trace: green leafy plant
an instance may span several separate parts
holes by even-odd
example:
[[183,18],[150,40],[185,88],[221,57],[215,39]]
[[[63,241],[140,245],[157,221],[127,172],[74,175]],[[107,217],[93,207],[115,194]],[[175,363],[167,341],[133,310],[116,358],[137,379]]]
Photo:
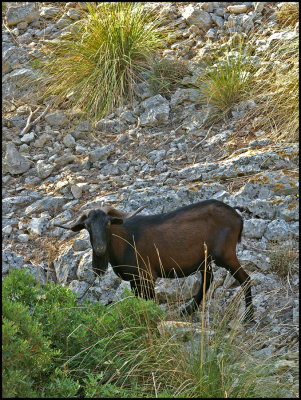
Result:
[[148,12],[142,3],[126,2],[111,2],[95,3],[87,2],[88,11],[85,17],[70,27],[70,33],[55,41],[46,42],[44,48],[47,58],[43,63],[43,74],[41,79],[47,89],[45,95],[55,95],[56,101],[61,102],[68,98],[72,106],[80,108],[93,118],[99,118],[111,111],[112,107],[120,105],[124,100],[131,101],[133,94],[133,85],[138,79],[142,79],[141,71],[145,71],[153,54],[164,42],[166,27],[158,27],[162,21]]
[[3,393],[4,397],[36,397],[38,393],[36,385],[40,380],[42,375],[48,373],[52,365],[52,358],[56,356],[59,352],[51,348],[51,343],[43,334],[43,330],[39,322],[35,320],[28,310],[28,306],[26,306],[19,301],[12,301],[4,296],[2,310],[3,314],[2,319],[2,343]]
[[[256,358],[253,353],[262,347],[269,333],[254,329],[249,334],[240,322],[244,316],[237,312],[244,292],[239,290],[231,304],[222,315],[217,311],[221,308],[213,305],[209,298],[202,305],[202,323],[201,334],[196,334],[190,322],[183,325],[191,328],[191,333],[182,340],[172,333],[162,333],[157,326],[166,320],[166,312],[153,301],[137,298],[129,291],[125,291],[123,299],[106,307],[99,303],[89,303],[77,304],[75,295],[67,288],[54,284],[47,284],[40,289],[32,276],[16,269],[3,280],[3,393],[8,397],[154,397],[275,397],[290,394],[288,385],[278,382],[278,378],[286,381],[285,375],[278,377],[276,365],[280,359],[278,355],[267,358]],[[221,292],[214,302],[225,301],[225,295]],[[173,321],[173,325],[181,327],[182,322]],[[208,313],[210,320],[210,327],[206,322]]]

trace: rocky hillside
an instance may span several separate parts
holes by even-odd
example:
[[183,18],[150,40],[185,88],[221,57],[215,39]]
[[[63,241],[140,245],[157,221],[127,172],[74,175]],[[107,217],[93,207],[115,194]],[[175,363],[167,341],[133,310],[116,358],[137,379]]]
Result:
[[[3,26],[2,36],[3,100],[3,198],[2,202],[3,262],[2,266],[4,275],[14,268],[26,268],[38,276],[41,283],[51,279],[68,286],[80,296],[88,289],[93,275],[91,268],[91,248],[87,233],[75,234],[53,227],[53,223],[62,223],[77,217],[81,211],[98,206],[103,202],[125,211],[131,211],[143,205],[145,214],[166,212],[204,199],[218,199],[238,209],[245,221],[242,240],[238,247],[238,257],[246,271],[251,275],[255,309],[255,321],[271,325],[271,337],[264,351],[265,356],[276,350],[284,352],[298,341],[299,296],[298,255],[298,143],[274,142],[266,131],[253,129],[252,120],[243,118],[257,105],[253,98],[237,103],[229,119],[208,125],[211,110],[209,106],[199,105],[199,90],[186,84],[195,82],[199,73],[198,61],[225,32],[249,32],[266,22],[267,38],[261,45],[268,48],[273,41],[285,41],[298,34],[298,26],[279,33],[275,16],[278,2],[210,3],[148,3],[150,7],[163,14],[173,31],[173,40],[167,43],[162,56],[187,60],[189,69],[180,86],[167,96],[152,93],[147,83],[140,83],[137,88],[137,97],[133,104],[124,105],[103,119],[93,123],[76,110],[70,111],[63,105],[55,109],[48,106],[47,99],[42,101],[39,96],[39,86],[33,79],[36,75],[35,62],[43,56],[41,49],[43,42],[57,39],[76,21],[83,17],[78,2],[8,3],[2,12]],[[102,280],[97,279],[86,295],[91,299],[106,304],[118,298],[126,285],[110,269]],[[225,306],[240,288],[225,270],[213,266],[215,277],[215,293],[225,289]],[[161,280],[157,283],[157,293],[174,295],[175,281]],[[198,287],[198,275],[189,278],[189,288]],[[259,45],[255,52],[260,62],[262,50]],[[184,297],[190,298],[189,289]]]

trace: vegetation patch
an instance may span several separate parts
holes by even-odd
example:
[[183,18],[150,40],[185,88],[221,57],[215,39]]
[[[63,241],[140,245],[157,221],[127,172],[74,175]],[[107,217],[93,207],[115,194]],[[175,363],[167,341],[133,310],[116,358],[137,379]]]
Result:
[[287,27],[291,27],[294,28],[296,24],[299,20],[299,4],[296,2],[283,2],[276,12],[277,20],[281,27],[283,28]]
[[153,62],[152,64],[149,83],[150,89],[154,94],[160,94],[169,98],[172,92],[176,90],[184,76],[188,75],[188,64],[185,60],[181,60],[166,58],[164,58],[157,62]]
[[102,117],[111,111],[113,107],[119,106],[125,101],[131,101],[134,93],[134,83],[142,77],[141,72],[146,71],[150,59],[154,56],[154,52],[164,43],[166,28],[160,26],[161,20],[148,12],[142,3],[120,2],[88,3],[87,6],[88,10],[84,18],[71,25],[68,32],[55,41],[44,41],[44,51],[47,56],[42,63],[43,74],[40,79],[45,88],[44,96],[55,95],[54,103],[58,104],[67,100],[72,107],[78,107],[95,119]]
[[268,255],[270,259],[270,266],[272,271],[276,273],[280,276],[284,278],[289,277],[298,267],[298,261],[299,255],[289,246],[279,246],[279,243],[272,243],[269,250]]
[[249,113],[255,118],[253,126],[257,129],[262,129],[266,131],[271,139],[275,141],[280,141],[293,142],[298,140],[299,130],[299,37],[296,35],[290,39],[280,40],[274,45],[270,45],[267,50],[261,67],[257,73],[252,92],[252,96],[259,105]]
[[248,97],[250,87],[252,83],[253,77],[255,71],[250,58],[252,54],[252,48],[248,46],[243,36],[238,35],[234,35],[229,41],[222,46],[220,50],[216,50],[210,58],[205,62],[204,73],[199,77],[200,103],[210,105],[216,109],[215,116],[227,116],[232,109],[234,105]]
[[[248,336],[241,322],[243,315],[237,317],[242,290],[223,315],[217,312],[217,307],[212,308],[212,322],[210,328],[206,326],[205,305],[203,311],[201,335],[196,336],[194,331],[183,341],[173,335],[161,335],[159,329],[166,320],[166,313],[154,302],[135,297],[128,291],[120,301],[107,307],[99,303],[86,303],[79,305],[74,294],[67,288],[51,283],[40,288],[31,275],[19,270],[15,270],[3,280],[3,365],[3,397],[10,397],[165,397],[277,397],[290,392],[285,377],[271,383],[271,376],[275,376],[276,361],[281,361],[279,356],[259,360],[249,355],[257,348],[261,348],[264,339],[259,331]],[[173,322],[176,329],[184,323]],[[186,323],[185,327],[194,326]]]

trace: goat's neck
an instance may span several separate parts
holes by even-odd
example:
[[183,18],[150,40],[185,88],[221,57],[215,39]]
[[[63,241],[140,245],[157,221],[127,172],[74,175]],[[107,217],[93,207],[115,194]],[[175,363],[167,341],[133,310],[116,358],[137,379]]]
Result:
[[122,264],[123,262],[125,249],[129,245],[129,241],[128,236],[125,230],[122,225],[116,225],[112,224],[111,227],[109,237],[109,244],[108,248],[109,262],[110,262],[112,266]]

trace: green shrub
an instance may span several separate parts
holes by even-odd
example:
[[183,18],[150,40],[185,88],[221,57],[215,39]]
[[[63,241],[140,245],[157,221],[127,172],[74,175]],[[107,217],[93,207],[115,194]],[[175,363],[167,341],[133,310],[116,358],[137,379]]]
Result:
[[[3,383],[5,387],[4,393],[10,385],[9,398],[22,392],[34,396],[41,385],[45,396],[73,396],[79,389],[79,382],[83,382],[84,378],[103,372],[106,380],[110,379],[118,381],[118,367],[122,371],[127,371],[132,364],[128,362],[128,368],[124,365],[128,354],[133,353],[141,346],[148,346],[152,334],[156,329],[157,324],[163,315],[163,311],[152,302],[135,298],[129,291],[126,298],[108,309],[99,303],[92,304],[88,302],[78,307],[76,297],[69,289],[53,283],[48,284],[39,289],[34,278],[23,271],[15,270],[4,279],[3,287],[4,303],[3,301],[4,337],[3,353],[5,353],[4,362],[5,373]],[[32,348],[34,348],[33,356],[29,356]],[[23,386],[17,382],[24,380]],[[17,383],[11,386],[11,381]],[[22,329],[16,328],[22,325]]]
[[83,19],[75,23],[69,34],[55,41],[45,43],[44,50],[48,57],[43,63],[44,74],[41,79],[47,89],[45,95],[54,94],[58,103],[66,100],[66,95],[70,99],[71,105],[83,109],[90,117],[99,118],[110,112],[113,107],[121,105],[123,101],[131,101],[133,94],[133,84],[137,79],[141,79],[140,71],[144,71],[154,53],[164,42],[166,28],[159,26],[161,22],[159,17],[154,17],[145,8],[143,3],[125,2],[111,2],[95,3],[87,2],[88,11]]
[[128,290],[119,302],[106,307],[98,303],[77,304],[73,293],[66,288],[53,284],[46,284],[41,290],[32,277],[22,271],[14,270],[3,282],[3,392],[6,397],[133,397],[252,397],[265,396],[276,397],[290,392],[289,385],[282,385],[278,380],[287,378],[278,376],[274,366],[280,357],[276,355],[268,359],[256,358],[253,353],[262,348],[269,334],[254,330],[248,333],[240,324],[237,312],[242,290],[223,315],[217,312],[219,307],[213,309],[209,330],[202,318],[202,334],[194,335],[193,330],[185,343],[167,334],[161,335],[157,327],[159,322],[166,320],[166,313],[154,302],[135,297]]
[[42,388],[42,397],[49,398],[58,398],[79,397],[78,395],[80,392],[80,384],[78,380],[73,379],[70,375],[68,371],[61,370],[60,368],[56,368],[49,378],[49,382]]
[[2,293],[3,298],[6,299],[19,302],[28,307],[34,307],[38,300],[41,291],[38,285],[36,280],[30,273],[26,273],[22,270],[15,269],[14,271],[6,276],[3,282]]
[[59,353],[51,348],[50,342],[43,334],[43,328],[39,322],[34,319],[28,310],[28,307],[17,301],[12,301],[4,296],[3,301],[2,310],[3,314],[2,319],[2,349],[3,393],[4,397],[38,397],[37,385],[44,375],[48,373],[52,365],[52,358]]
[[101,384],[99,382],[99,377],[95,377],[90,375],[89,378],[84,379],[85,386],[84,393],[84,398],[136,398],[145,397],[142,389],[134,388],[128,389],[117,386],[109,383]]

